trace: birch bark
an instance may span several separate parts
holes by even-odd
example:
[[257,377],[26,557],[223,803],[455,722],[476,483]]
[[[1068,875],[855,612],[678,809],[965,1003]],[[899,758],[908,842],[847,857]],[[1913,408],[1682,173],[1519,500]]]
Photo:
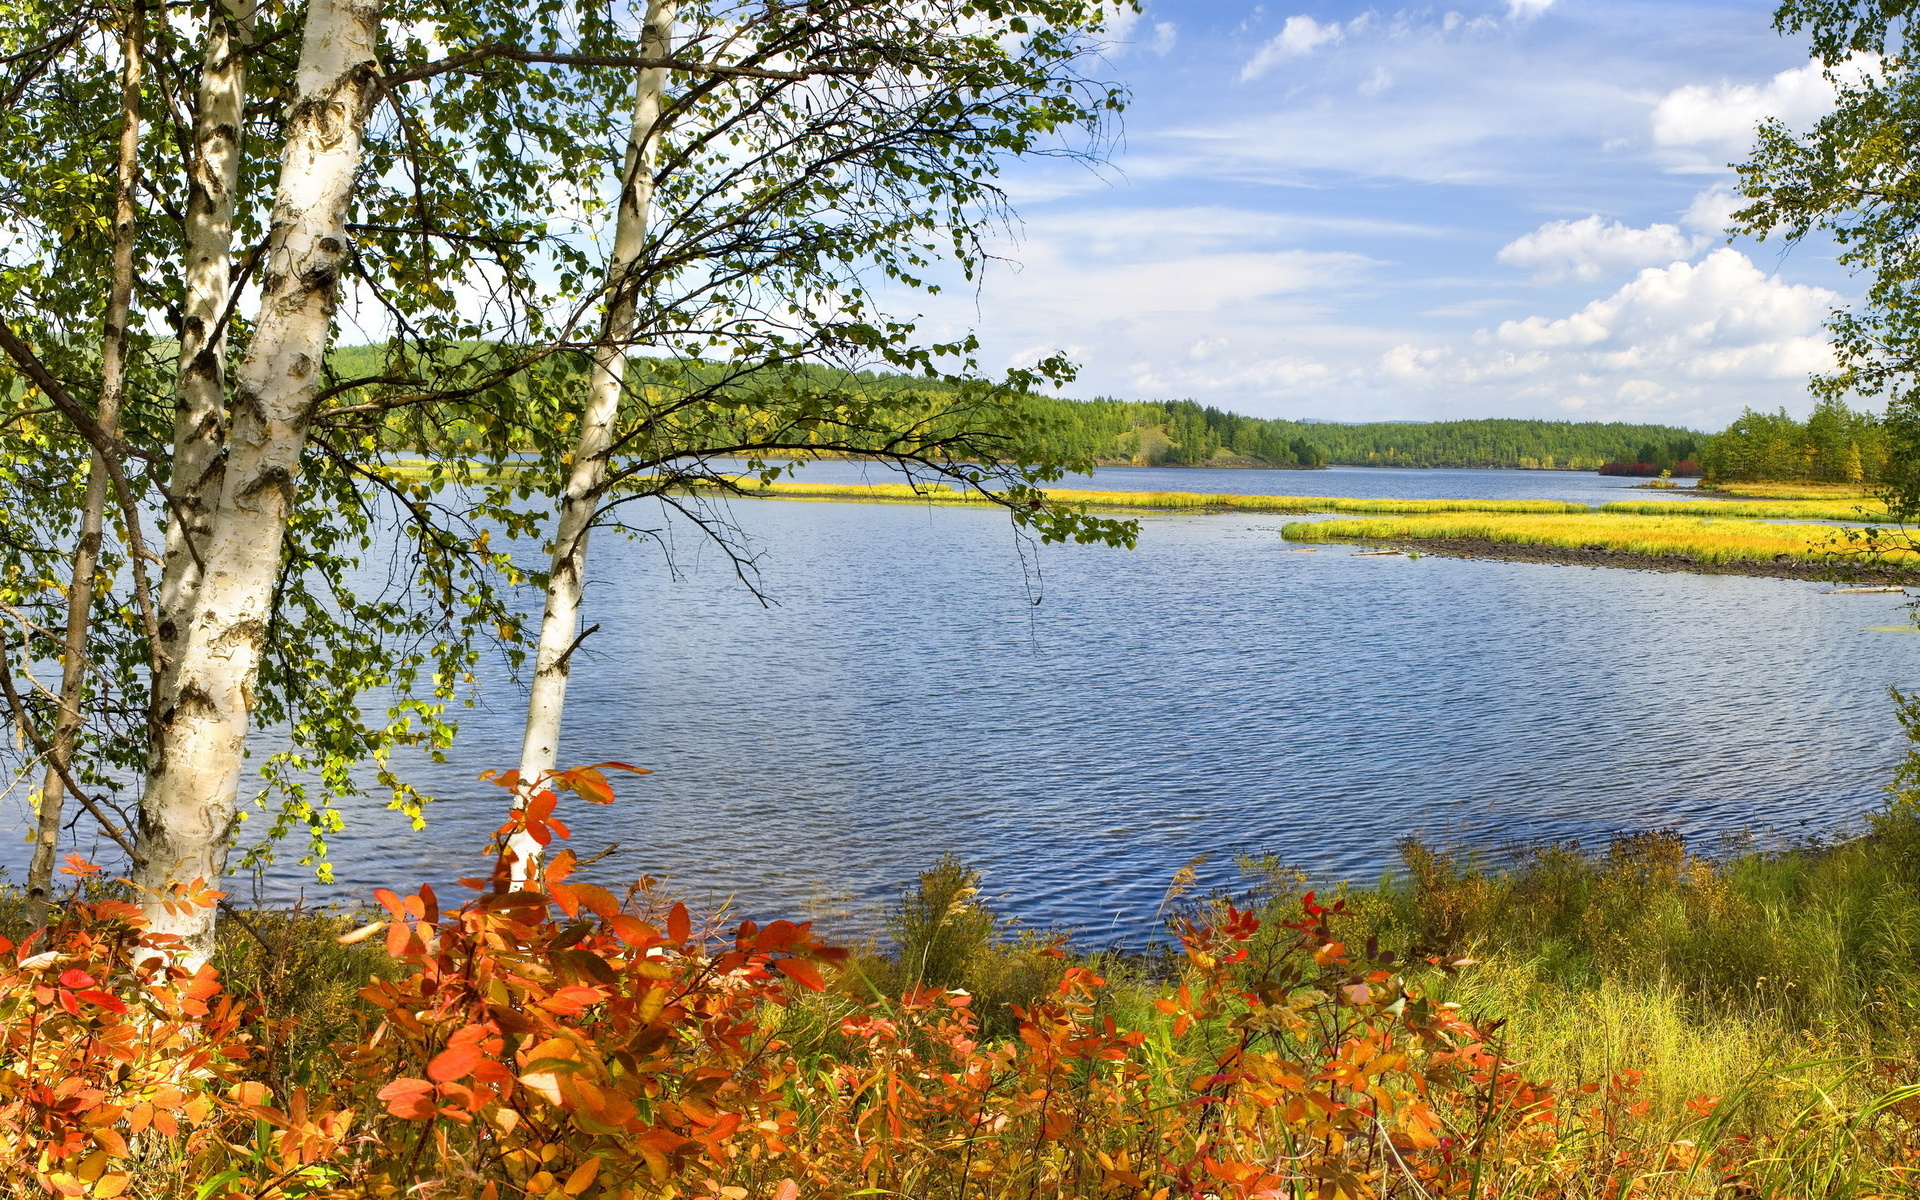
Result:
[[[30,928],[44,924],[51,899],[53,872],[65,799],[64,773],[69,768],[80,728],[88,665],[88,630],[101,546],[109,480],[108,465],[97,449],[91,460],[67,599],[67,621],[62,652],[62,684],[28,873],[27,914]],[[115,180],[115,214],[111,247],[111,277],[103,328],[101,391],[95,421],[109,441],[118,437],[118,416],[123,403],[134,268],[133,256],[137,217],[138,155],[141,133],[141,92],[144,67],[144,8],[137,0],[130,11],[123,41],[121,124]]]
[[382,88],[376,55],[381,22],[381,0],[312,0],[304,27],[300,62],[261,280],[258,314],[246,358],[238,370],[229,417],[225,468],[201,557],[204,567],[177,656],[175,691],[157,716],[156,745],[141,806],[135,883],[148,890],[148,917],[156,929],[185,937],[191,961],[211,953],[213,909],[165,902],[174,886],[222,876],[233,823],[246,737],[284,536],[339,292],[339,275],[348,244],[346,225],[366,122]]
[[[567,486],[561,500],[520,759],[517,804],[524,804],[557,765],[557,747],[576,633],[591,524],[603,495],[636,316],[634,268],[647,239],[667,69],[646,67],[638,75],[632,130],[625,158],[613,248],[606,275],[607,308],[602,335],[594,353],[588,393]],[[640,57],[669,59],[677,0],[649,0],[642,30]],[[509,840],[516,857],[512,869],[516,882],[529,878],[541,846],[521,833]]]
[[227,382],[225,320],[233,276],[232,231],[241,158],[241,134],[254,6],[251,0],[223,0],[210,14],[196,106],[185,218],[185,281],[175,395],[176,415],[168,490],[168,511],[159,602],[160,631],[166,662],[154,690],[154,711],[163,711],[171,702],[185,626],[200,579],[199,560],[211,529],[212,508],[219,495]]

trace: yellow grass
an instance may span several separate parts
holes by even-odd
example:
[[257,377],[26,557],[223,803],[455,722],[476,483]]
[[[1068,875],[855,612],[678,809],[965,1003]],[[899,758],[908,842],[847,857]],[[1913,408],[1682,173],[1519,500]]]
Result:
[[[1427,500],[1247,495],[1154,491],[1104,491],[1050,487],[1045,493],[1056,502],[1094,507],[1166,510],[1225,510],[1293,513],[1322,512],[1392,513],[1484,512],[1532,514],[1586,513],[1588,506],[1572,502],[1524,500]],[[918,489],[902,484],[847,485],[784,480],[765,485],[744,482],[747,495],[780,498],[964,504],[988,503],[979,496],[943,485],[930,485]]]
[[1832,484],[1812,482],[1752,482],[1722,482],[1712,489],[1729,495],[1784,500],[1838,500],[1867,498],[1868,492],[1859,484]]
[[1821,520],[1844,521],[1873,520],[1887,516],[1887,509],[1883,501],[1861,498],[1823,500],[1683,501],[1634,500],[1608,502],[1601,506],[1601,512],[1652,516]]
[[[1465,539],[1576,549],[1593,548],[1653,556],[1676,555],[1707,563],[1766,560],[1782,557],[1798,561],[1818,560],[1835,547],[1845,548],[1841,530],[1827,526],[1767,524],[1749,520],[1720,520],[1680,517],[1642,517],[1611,514],[1544,516],[1487,515],[1289,523],[1281,532],[1288,540],[1321,542],[1353,540],[1411,541]],[[1913,551],[1891,551],[1878,560],[1912,564],[1918,556]]]

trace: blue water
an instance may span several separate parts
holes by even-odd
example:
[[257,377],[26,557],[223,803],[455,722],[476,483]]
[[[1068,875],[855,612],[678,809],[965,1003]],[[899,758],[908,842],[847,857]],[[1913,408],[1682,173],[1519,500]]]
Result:
[[[624,784],[612,809],[572,806],[578,848],[623,847],[594,868],[605,880],[658,874],[683,894],[760,915],[814,915],[846,929],[865,928],[901,883],[950,850],[986,871],[988,893],[1027,923],[1075,928],[1090,939],[1140,936],[1178,866],[1205,852],[1210,883],[1231,880],[1236,853],[1271,853],[1323,879],[1370,880],[1396,862],[1395,842],[1409,835],[1488,846],[1675,826],[1709,851],[1730,834],[1790,840],[1845,832],[1874,806],[1904,746],[1885,689],[1920,677],[1920,638],[1870,630],[1903,619],[1900,596],[1834,597],[1809,582],[1437,558],[1354,557],[1349,547],[1290,550],[1274,520],[1240,515],[1146,515],[1137,551],[1024,543],[997,510],[740,500],[730,513],[758,551],[765,608],[734,579],[730,564],[683,526],[672,533],[672,570],[660,543],[596,537],[586,619],[603,627],[577,655],[562,761],[629,760],[657,773]],[[289,864],[262,881],[263,897],[320,899],[469,873],[475,849],[500,819],[501,792],[473,776],[517,757],[520,697],[495,663],[448,766],[400,764],[441,799],[424,834],[372,803],[348,814],[350,833],[333,839],[339,886],[324,889]],[[1362,495],[1587,497],[1617,482],[1562,472],[1121,471],[1099,482],[1176,475],[1191,490],[1302,492]]]

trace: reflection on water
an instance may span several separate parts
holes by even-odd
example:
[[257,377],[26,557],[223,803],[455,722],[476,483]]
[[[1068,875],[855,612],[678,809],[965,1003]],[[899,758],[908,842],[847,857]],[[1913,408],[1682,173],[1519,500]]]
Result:
[[[1278,537],[1279,517],[1147,516],[1139,550],[1021,546],[995,510],[754,501],[733,510],[762,548],[767,609],[743,591],[720,558],[682,539],[676,580],[654,545],[604,537],[595,543],[588,619],[603,626],[577,656],[563,763],[626,759],[658,773],[623,784],[613,809],[572,808],[579,849],[622,843],[606,874],[660,873],[696,896],[731,895],[763,915],[838,906],[869,914],[902,881],[949,849],[987,870],[990,891],[1030,923],[1073,925],[1093,937],[1139,934],[1179,864],[1213,850],[1213,881],[1227,878],[1235,852],[1271,852],[1324,878],[1370,878],[1395,862],[1395,841],[1412,833],[1485,841],[1604,836],[1618,830],[1672,825],[1706,841],[1741,830],[1790,837],[1830,834],[1870,810],[1903,746],[1884,690],[1913,682],[1920,642],[1866,628],[1907,623],[1899,596],[1831,597],[1816,583],[1432,558],[1353,557],[1346,546],[1294,553]],[[473,776],[517,756],[518,696],[496,676],[447,767],[407,764],[442,800],[423,835],[373,804],[334,845],[344,891],[454,877],[499,818],[500,792]],[[291,866],[268,879],[268,895],[290,898],[304,883]],[[16,836],[4,862],[25,861]]]

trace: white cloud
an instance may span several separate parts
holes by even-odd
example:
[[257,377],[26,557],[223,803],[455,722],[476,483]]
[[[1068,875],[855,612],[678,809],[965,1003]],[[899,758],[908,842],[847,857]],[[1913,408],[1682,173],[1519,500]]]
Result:
[[1306,55],[1324,44],[1341,41],[1346,35],[1338,22],[1323,24],[1306,15],[1295,15],[1288,18],[1279,34],[1260,46],[1252,58],[1241,68],[1240,79],[1245,82],[1257,78],[1281,62]]
[[1747,200],[1724,187],[1714,187],[1701,192],[1695,197],[1681,220],[1684,225],[1712,238],[1724,237],[1728,228],[1732,224],[1734,212],[1747,204]]
[[1513,20],[1529,20],[1539,16],[1552,6],[1554,0],[1508,0],[1508,17]]
[[1653,142],[1673,154],[1674,169],[1689,171],[1719,171],[1730,161],[1744,157],[1752,147],[1756,128],[1764,119],[1777,118],[1791,127],[1804,128],[1829,111],[1834,104],[1834,88],[1817,62],[1779,72],[1765,84],[1686,85],[1668,92],[1655,105],[1651,115]]
[[1465,345],[1397,346],[1381,357],[1380,371],[1405,386],[1501,394],[1534,410],[1552,408],[1597,420],[1620,416],[1700,422],[1693,412],[1710,412],[1704,424],[1724,422],[1736,400],[1747,402],[1756,387],[1801,384],[1808,375],[1832,367],[1832,352],[1819,327],[1838,295],[1822,288],[1792,284],[1763,272],[1740,252],[1722,247],[1700,261],[1647,269],[1612,294],[1560,319],[1531,316],[1482,331]]
[[1143,14],[1143,9],[1127,3],[1115,3],[1111,11],[1105,13],[1105,31],[1107,39],[1114,44],[1123,45],[1128,42],[1133,28]]
[[1575,221],[1551,221],[1505,245],[1496,255],[1500,262],[1532,271],[1537,281],[1596,280],[1623,269],[1669,263],[1690,258],[1706,246],[1707,238],[1683,234],[1675,224],[1656,224],[1642,230],[1594,215]]
[[1154,27],[1154,35],[1148,47],[1154,54],[1164,56],[1174,48],[1177,38],[1177,25],[1173,22],[1157,22]]
[[1357,90],[1361,95],[1372,96],[1377,95],[1391,87],[1394,81],[1393,75],[1381,66],[1376,66],[1373,74],[1359,85]]

